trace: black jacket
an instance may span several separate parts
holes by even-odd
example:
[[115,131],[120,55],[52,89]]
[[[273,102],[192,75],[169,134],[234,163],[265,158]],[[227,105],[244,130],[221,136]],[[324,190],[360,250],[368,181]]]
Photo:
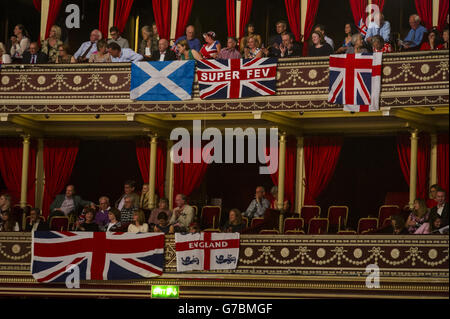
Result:
[[[39,223],[37,228],[36,231],[48,231],[49,229],[47,223],[46,223],[41,220]],[[25,232],[31,232],[32,228],[33,228],[33,224],[27,223],[25,228]]]
[[[44,64],[48,62],[48,56],[44,53],[40,51],[35,55],[37,55],[36,62],[36,64]],[[25,64],[31,64],[31,56],[32,56],[28,50],[27,52],[23,53],[23,58],[22,63]]]
[[[441,227],[445,227],[445,226],[449,225],[449,219],[448,221],[449,215],[449,203],[445,203],[442,213],[440,216],[441,220],[442,220],[441,225]],[[437,210],[437,206],[435,207],[433,207],[430,212],[430,216],[434,215],[438,215]]]
[[[167,48],[165,56],[164,61],[170,61],[177,60],[177,57],[174,51],[173,51],[169,48]],[[154,61],[159,61],[161,56],[159,50],[155,50],[157,51],[153,51],[152,54],[151,60]]]

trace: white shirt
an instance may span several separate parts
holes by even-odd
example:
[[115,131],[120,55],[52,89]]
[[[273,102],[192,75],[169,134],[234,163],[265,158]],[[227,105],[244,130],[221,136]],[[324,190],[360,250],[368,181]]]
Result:
[[334,51],[334,41],[330,38],[326,36],[324,37],[325,41],[333,48]]
[[133,233],[143,233],[148,232],[149,228],[148,224],[146,223],[142,224],[144,225],[139,226],[133,225],[135,224],[130,224],[128,228],[128,232]]
[[65,199],[61,206],[61,210],[67,217],[70,212],[74,211],[75,207],[74,203],[73,198],[68,199],[70,198],[65,197]]
[[[91,43],[92,42],[88,41],[82,44],[79,49],[75,52],[74,57],[76,59],[77,59],[82,56],[89,47],[90,47]],[[97,46],[95,42],[85,57],[87,59],[89,59],[91,55],[92,54],[96,52],[97,52]]]
[[124,195],[118,205],[118,209],[121,210],[122,210],[122,209],[124,205],[125,197]]
[[7,54],[3,54],[2,57],[2,64],[7,64],[11,63],[11,57]]
[[30,43],[30,39],[26,37],[23,37],[21,41],[12,46],[10,50],[11,56],[11,57],[16,58],[22,58],[23,53],[29,49]]
[[135,52],[131,49],[127,48],[125,48],[121,50],[121,53],[119,57],[111,57],[112,62],[137,62],[143,60],[143,56]]
[[166,52],[165,51],[162,53],[160,53],[160,57],[159,61],[164,61],[165,59]]
[[442,216],[442,213],[445,206],[445,202],[443,205],[439,207],[438,205],[437,208],[437,214],[440,216]]

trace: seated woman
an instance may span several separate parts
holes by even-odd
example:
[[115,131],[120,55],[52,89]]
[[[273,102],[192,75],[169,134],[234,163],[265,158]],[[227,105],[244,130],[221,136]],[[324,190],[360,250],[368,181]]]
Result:
[[1,232],[16,232],[20,231],[19,225],[14,219],[9,209],[1,214],[0,231]]
[[136,210],[133,214],[133,221],[128,227],[128,232],[133,233],[144,233],[149,231],[149,227],[147,223],[145,223],[145,216],[143,211],[141,210]]
[[323,56],[327,56],[332,55],[334,51],[332,47],[327,43],[326,42],[322,33],[314,31],[311,36],[312,45],[309,47],[308,56],[313,57]]
[[216,40],[216,36],[215,32],[211,31],[210,31],[202,35],[204,38],[206,43],[203,46],[200,51],[200,52],[204,59],[216,59],[221,50],[221,46],[220,42]]
[[392,233],[395,235],[402,235],[409,234],[408,230],[406,229],[405,224],[404,218],[400,215],[393,215],[391,217]]
[[169,202],[167,198],[161,198],[158,203],[158,207],[153,209],[149,217],[148,222],[148,223],[151,228],[156,225],[159,224],[159,217],[160,213],[165,213],[167,216],[169,221],[173,213],[169,210]]
[[92,54],[89,59],[90,64],[91,63],[107,63],[111,62],[111,57],[107,50],[107,41],[104,39],[102,39],[97,42],[97,52]]
[[408,218],[406,222],[405,226],[410,234],[414,234],[428,219],[429,215],[428,209],[424,200],[420,199],[415,199],[413,209]]
[[110,221],[106,227],[106,231],[116,232],[120,232],[122,229],[122,225],[120,221],[121,217],[121,211],[116,208],[111,208],[111,209],[108,214],[109,219]]
[[1,196],[0,194],[0,214],[11,211],[11,199],[10,195],[6,194],[2,194]]
[[426,234],[439,233],[439,229],[441,228],[442,221],[441,217],[437,214],[431,214],[429,221],[425,223],[416,230],[414,234]]
[[248,39],[247,46],[244,50],[244,58],[246,59],[261,58],[264,56],[263,52],[260,47],[261,44],[255,36],[250,36]]
[[443,48],[443,47],[440,43],[440,36],[438,31],[434,29],[428,35],[427,41],[426,41],[421,45],[420,50],[422,51],[439,50]]
[[202,57],[199,52],[193,49],[190,49],[189,45],[187,40],[181,40],[177,45],[177,52],[178,50],[180,56],[180,60],[200,60],[203,58]]
[[377,35],[376,35],[372,37],[372,51],[375,52],[389,53],[393,52],[392,47],[389,43],[385,43],[383,38],[381,36]]
[[443,32],[442,37],[443,42],[442,47],[443,50],[449,50],[449,29],[445,29]]
[[43,48],[40,50],[48,56],[48,62],[51,63],[55,63],[56,59],[58,55],[58,47],[64,43],[61,40],[61,36],[62,32],[60,27],[56,25],[53,25],[50,30],[49,37],[45,40],[42,43],[41,47]]
[[246,27],[246,32],[247,30],[246,36],[245,36],[241,39],[240,46],[240,52],[244,54],[244,50],[247,46],[248,40],[252,36],[256,38],[259,43],[262,43],[262,40],[260,35],[255,33],[255,28],[253,24],[249,23]]
[[30,211],[30,219],[28,223],[26,224],[25,228],[25,232],[44,231],[49,231],[47,223],[43,222],[41,218],[39,217],[41,216],[39,208],[32,208]]
[[222,232],[233,233],[240,233],[245,227],[245,225],[242,220],[242,215],[239,209],[231,209],[229,213],[229,218],[227,222],[225,224],[222,229]]
[[[278,210],[278,188],[277,186],[273,186],[271,189],[271,194],[274,199],[274,200],[271,204],[271,209],[275,209]],[[283,204],[283,208],[282,211],[286,213],[287,212],[289,212],[290,208],[290,204],[288,200],[285,200]]]
[[164,212],[160,212],[157,217],[159,223],[153,226],[153,231],[156,232],[162,232],[166,234],[168,234],[170,230],[169,220],[168,215]]
[[142,40],[139,46],[139,51],[137,52],[143,56],[145,61],[149,61],[151,60],[152,52],[157,50],[158,49],[157,44],[155,47],[154,44],[153,38],[154,38],[152,27],[146,25],[141,28],[141,30]]
[[95,221],[95,217],[96,211],[92,208],[88,208],[86,211],[85,215],[85,219],[83,223],[81,223],[77,222],[77,226],[75,230],[80,231],[99,232],[100,230],[98,225]]
[[344,31],[346,36],[345,37],[343,43],[340,48],[336,51],[336,53],[341,54],[345,53],[347,49],[347,48],[352,46],[351,39],[352,41],[352,36],[354,33],[352,29],[352,25],[351,23],[347,23],[345,26]]
[[349,54],[368,53],[368,51],[364,46],[364,40],[363,36],[359,33],[352,35],[352,47],[348,47],[346,53]]
[[69,49],[67,45],[63,44],[58,46],[58,55],[56,59],[55,63],[59,64],[63,64],[76,63],[76,61],[74,57],[72,55],[68,54],[68,51]]

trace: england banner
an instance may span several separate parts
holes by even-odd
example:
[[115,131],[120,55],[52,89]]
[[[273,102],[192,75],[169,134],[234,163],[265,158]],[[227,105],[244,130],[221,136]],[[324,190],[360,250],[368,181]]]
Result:
[[185,234],[175,233],[177,266],[177,271],[181,272],[197,270],[213,270],[236,269],[239,256],[240,233],[216,233],[204,232],[206,233]]
[[157,61],[153,62],[142,62],[132,63],[131,70],[130,99],[142,101],[173,101],[188,100],[192,99],[192,91],[195,72],[195,61]]
[[263,96],[276,95],[276,89],[277,60],[272,58],[257,58],[253,59],[208,60],[197,61],[197,74],[199,85],[201,99],[234,99]]
[[342,104],[345,111],[356,112],[379,111],[379,105],[381,86],[381,73],[382,53],[374,53],[372,54],[353,54],[331,55],[330,60],[329,78],[330,78],[328,102],[336,104]]

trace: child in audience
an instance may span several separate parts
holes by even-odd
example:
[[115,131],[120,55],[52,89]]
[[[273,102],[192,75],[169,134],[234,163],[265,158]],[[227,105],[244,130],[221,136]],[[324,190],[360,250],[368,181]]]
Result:
[[164,212],[160,212],[157,217],[158,221],[158,224],[154,225],[154,229],[153,227],[154,232],[162,232],[166,234],[168,234],[170,230],[170,226],[168,222],[168,215]]

